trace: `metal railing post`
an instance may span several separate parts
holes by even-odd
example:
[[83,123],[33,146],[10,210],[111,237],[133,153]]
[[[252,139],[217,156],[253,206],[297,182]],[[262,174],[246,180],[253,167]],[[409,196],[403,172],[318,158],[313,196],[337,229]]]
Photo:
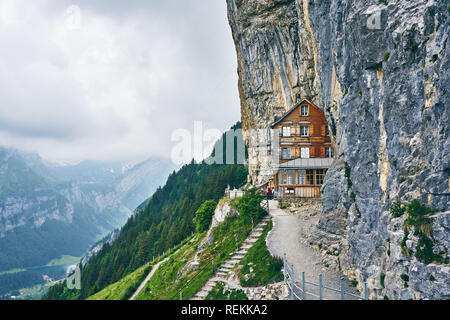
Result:
[[306,300],[306,291],[305,286],[306,288],[305,272],[302,272],[302,286],[303,300]]
[[368,287],[367,282],[364,282],[365,299],[366,300],[368,300]]
[[345,299],[345,295],[344,282],[344,278],[341,278],[340,287],[341,285],[341,300],[344,300]]
[[180,300],[183,300],[182,293],[182,288],[180,291]]
[[323,300],[323,291],[322,278],[322,274],[320,274],[319,277],[319,299],[322,300]]
[[294,266],[292,263],[291,267],[292,269],[291,271],[292,273],[290,277],[291,285],[291,289],[290,300],[294,300],[294,294],[295,278]]

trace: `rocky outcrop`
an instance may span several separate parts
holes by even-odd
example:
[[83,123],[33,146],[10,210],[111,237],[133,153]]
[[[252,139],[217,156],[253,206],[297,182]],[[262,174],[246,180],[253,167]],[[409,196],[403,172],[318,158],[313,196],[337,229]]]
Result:
[[[425,264],[405,255],[400,249],[404,233],[402,226],[405,218],[392,218],[389,208],[394,201],[410,202],[413,198],[442,212],[435,217],[431,235],[434,245],[446,255],[450,249],[444,240],[449,238],[448,217],[450,188],[450,138],[449,51],[448,44],[450,10],[444,1],[401,0],[393,1],[363,0],[359,1],[285,0],[227,0],[229,20],[237,50],[239,80],[244,136],[249,145],[256,128],[266,130],[273,121],[304,98],[308,98],[324,110],[331,129],[337,159],[327,174],[322,200],[323,207],[318,230],[334,249],[338,243],[340,250],[338,267],[361,282],[372,279],[372,298],[449,298],[449,264]],[[258,183],[267,178],[260,174],[270,164],[267,154],[256,148],[249,151],[250,181]],[[408,286],[401,278],[409,277]],[[409,244],[414,245],[414,239],[409,239]]]
[[226,198],[222,198],[219,202],[214,212],[212,219],[211,225],[204,239],[197,248],[197,252],[193,260],[190,264],[190,270],[197,270],[200,265],[199,259],[200,255],[207,246],[213,244],[213,229],[223,222],[229,217],[236,216],[240,213],[235,209],[231,207],[231,201]]

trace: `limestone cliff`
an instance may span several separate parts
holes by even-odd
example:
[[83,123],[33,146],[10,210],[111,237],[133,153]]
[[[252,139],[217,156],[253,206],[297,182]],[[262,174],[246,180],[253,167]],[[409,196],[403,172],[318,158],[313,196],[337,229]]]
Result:
[[[239,81],[244,135],[248,144],[252,139],[251,129],[267,129],[274,120],[304,98],[308,98],[325,111],[331,130],[336,150],[336,160],[327,175],[322,198],[323,209],[317,233],[323,247],[339,245],[340,253],[335,260],[340,269],[362,281],[370,280],[372,297],[387,297],[391,299],[420,298],[450,298],[450,270],[447,258],[441,263],[424,264],[402,250],[402,239],[413,248],[419,240],[413,235],[406,235],[402,228],[406,217],[394,218],[389,209],[394,201],[409,202],[415,199],[442,212],[435,215],[431,236],[435,252],[446,257],[450,251],[450,210],[449,206],[450,182],[450,142],[449,135],[450,111],[449,80],[450,52],[448,45],[450,7],[446,1],[402,0],[393,1],[357,0],[227,0],[229,20],[237,50]],[[266,156],[257,148],[249,150],[250,181],[257,183],[267,178],[261,172],[271,165]]]

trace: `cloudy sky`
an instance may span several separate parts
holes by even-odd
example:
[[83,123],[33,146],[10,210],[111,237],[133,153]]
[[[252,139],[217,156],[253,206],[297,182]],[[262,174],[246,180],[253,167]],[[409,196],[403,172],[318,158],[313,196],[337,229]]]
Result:
[[202,121],[205,128],[227,129],[240,118],[235,51],[227,18],[225,0],[123,0],[119,1],[101,0],[0,0],[0,145],[39,153],[45,158],[58,161],[105,160],[138,160],[151,156],[169,156],[174,144],[170,139],[174,130],[181,128],[193,131],[194,121]]

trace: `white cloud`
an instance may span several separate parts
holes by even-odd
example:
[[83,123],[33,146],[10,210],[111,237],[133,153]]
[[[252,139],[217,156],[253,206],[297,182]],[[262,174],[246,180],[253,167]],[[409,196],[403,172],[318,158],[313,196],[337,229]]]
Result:
[[194,121],[203,120],[205,127],[225,129],[239,119],[239,108],[235,54],[226,16],[225,1],[196,0],[186,1],[129,1],[125,2],[97,1],[79,1],[80,13],[80,28],[67,28],[69,2],[44,0],[31,1],[21,0],[3,0],[0,4],[0,135],[0,144],[37,152],[48,158],[56,160],[113,159],[133,159],[156,155],[170,157],[172,146],[171,133],[178,128],[193,130]]

